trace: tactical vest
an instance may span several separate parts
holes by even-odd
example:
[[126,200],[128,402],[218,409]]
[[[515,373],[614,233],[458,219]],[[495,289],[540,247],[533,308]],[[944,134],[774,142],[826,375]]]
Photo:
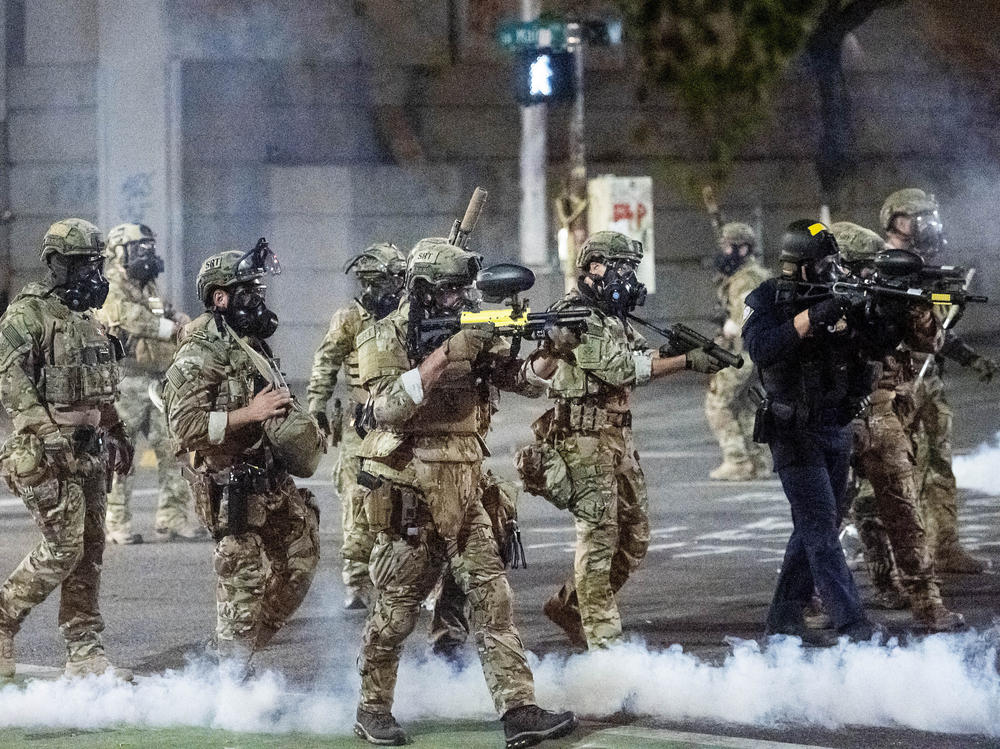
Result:
[[573,351],[575,364],[560,360],[548,390],[548,396],[558,401],[576,401],[582,399],[595,406],[620,411],[628,409],[630,392],[633,386],[615,387],[596,376],[595,372],[608,372],[610,367],[630,367],[634,373],[633,353],[635,338],[635,332],[619,319],[594,310],[579,344]]
[[45,326],[42,348],[43,363],[38,384],[40,394],[48,404],[66,407],[91,407],[113,403],[117,397],[120,371],[116,361],[115,348],[99,323],[87,314],[76,313],[66,308],[56,297],[39,298],[45,317]]

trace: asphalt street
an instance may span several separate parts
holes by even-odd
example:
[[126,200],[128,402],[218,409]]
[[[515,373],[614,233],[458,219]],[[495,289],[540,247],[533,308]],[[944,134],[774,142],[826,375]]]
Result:
[[[635,408],[635,435],[649,486],[652,540],[646,562],[622,592],[620,602],[625,631],[657,651],[675,644],[704,659],[720,663],[733,650],[728,638],[760,639],[766,609],[791,525],[786,502],[776,479],[724,484],[706,479],[719,458],[702,413],[703,383],[697,375],[685,373],[638,391]],[[183,666],[190,655],[200,652],[213,631],[215,616],[211,542],[193,543],[149,543],[130,547],[108,546],[101,590],[107,648],[116,660],[145,674]],[[314,479],[304,482],[318,494],[322,508],[322,562],[310,594],[292,622],[257,659],[258,669],[280,669],[293,689],[305,689],[334,672],[353,669],[362,617],[342,610],[343,592],[339,577],[339,512],[328,480],[333,456],[328,454]],[[516,599],[515,617],[527,648],[540,655],[572,652],[560,632],[540,613],[544,602],[571,571],[573,534],[570,516],[529,495],[521,497],[520,519],[529,567],[508,574]],[[611,722],[714,734],[839,747],[896,746],[922,747],[999,745],[985,736],[928,733],[906,728],[872,728],[861,725],[830,730],[814,726],[780,725],[763,728],[714,721],[665,722],[623,712]],[[997,385],[982,385],[961,372],[949,377],[951,400],[956,412],[955,450],[965,453],[1000,430]],[[529,424],[546,403],[505,396],[490,439],[492,468],[513,478],[512,452],[530,439]],[[989,628],[1000,606],[1000,575],[944,576],[945,601],[977,628]],[[995,496],[964,492],[960,527],[967,547],[1000,567],[1000,509]],[[18,662],[61,667],[65,655],[56,625],[58,599],[55,595],[30,615],[17,639]],[[6,494],[0,497],[0,573],[7,574],[38,539],[37,530],[20,501]],[[151,537],[154,502],[153,471],[142,468],[136,499],[134,529]],[[907,636],[910,621],[905,613],[872,612],[892,634]],[[411,652],[424,648],[420,628],[407,643]]]

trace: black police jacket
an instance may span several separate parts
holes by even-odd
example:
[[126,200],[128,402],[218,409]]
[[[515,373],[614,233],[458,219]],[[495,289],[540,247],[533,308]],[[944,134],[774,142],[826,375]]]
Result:
[[[758,369],[769,403],[771,421],[768,440],[774,449],[774,440],[802,441],[804,433],[845,426],[850,423],[872,391],[878,376],[878,366],[870,360],[873,352],[898,343],[898,332],[895,325],[888,325],[877,317],[869,317],[860,312],[850,315],[848,323],[813,331],[804,338],[800,338],[794,327],[793,318],[812,304],[798,297],[793,284],[784,279],[768,279],[747,297],[744,315],[743,336],[746,350]],[[776,469],[780,459],[775,455]]]

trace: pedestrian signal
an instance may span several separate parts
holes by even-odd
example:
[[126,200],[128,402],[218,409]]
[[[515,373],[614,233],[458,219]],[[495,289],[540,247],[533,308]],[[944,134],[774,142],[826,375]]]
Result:
[[574,85],[573,56],[570,52],[542,48],[519,53],[515,68],[515,97],[520,104],[527,105],[570,99],[573,95]]

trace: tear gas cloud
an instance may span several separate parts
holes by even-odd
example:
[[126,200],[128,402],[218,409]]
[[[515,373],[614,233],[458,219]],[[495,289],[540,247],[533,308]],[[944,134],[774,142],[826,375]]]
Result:
[[997,467],[1000,463],[1000,431],[994,435],[992,443],[982,443],[972,453],[962,456],[956,456],[953,460],[953,470],[959,487],[983,492],[989,494],[996,494],[1000,488],[1000,479],[998,479]]
[[[1000,681],[995,664],[1000,632],[937,635],[902,646],[893,641],[883,648],[867,643],[823,649],[804,649],[792,638],[778,638],[762,651],[753,641],[732,641],[732,650],[721,665],[684,653],[679,646],[653,653],[636,641],[589,654],[547,657],[533,662],[539,703],[552,708],[570,708],[587,717],[602,718],[621,711],[664,721],[701,720],[767,726],[794,724],[833,728],[848,724],[909,727],[920,730],[1000,736]],[[193,663],[183,670],[142,678],[134,686],[117,683],[109,676],[73,681],[36,680],[0,689],[0,726],[53,726],[92,729],[123,724],[153,727],[198,726],[245,732],[343,734],[351,731],[357,695],[357,675],[343,671],[326,679],[326,687],[303,693],[291,691],[281,676],[270,671],[243,685],[207,663]],[[401,667],[394,711],[398,719],[496,720],[478,663],[474,659],[457,674],[445,661],[405,659]]]

